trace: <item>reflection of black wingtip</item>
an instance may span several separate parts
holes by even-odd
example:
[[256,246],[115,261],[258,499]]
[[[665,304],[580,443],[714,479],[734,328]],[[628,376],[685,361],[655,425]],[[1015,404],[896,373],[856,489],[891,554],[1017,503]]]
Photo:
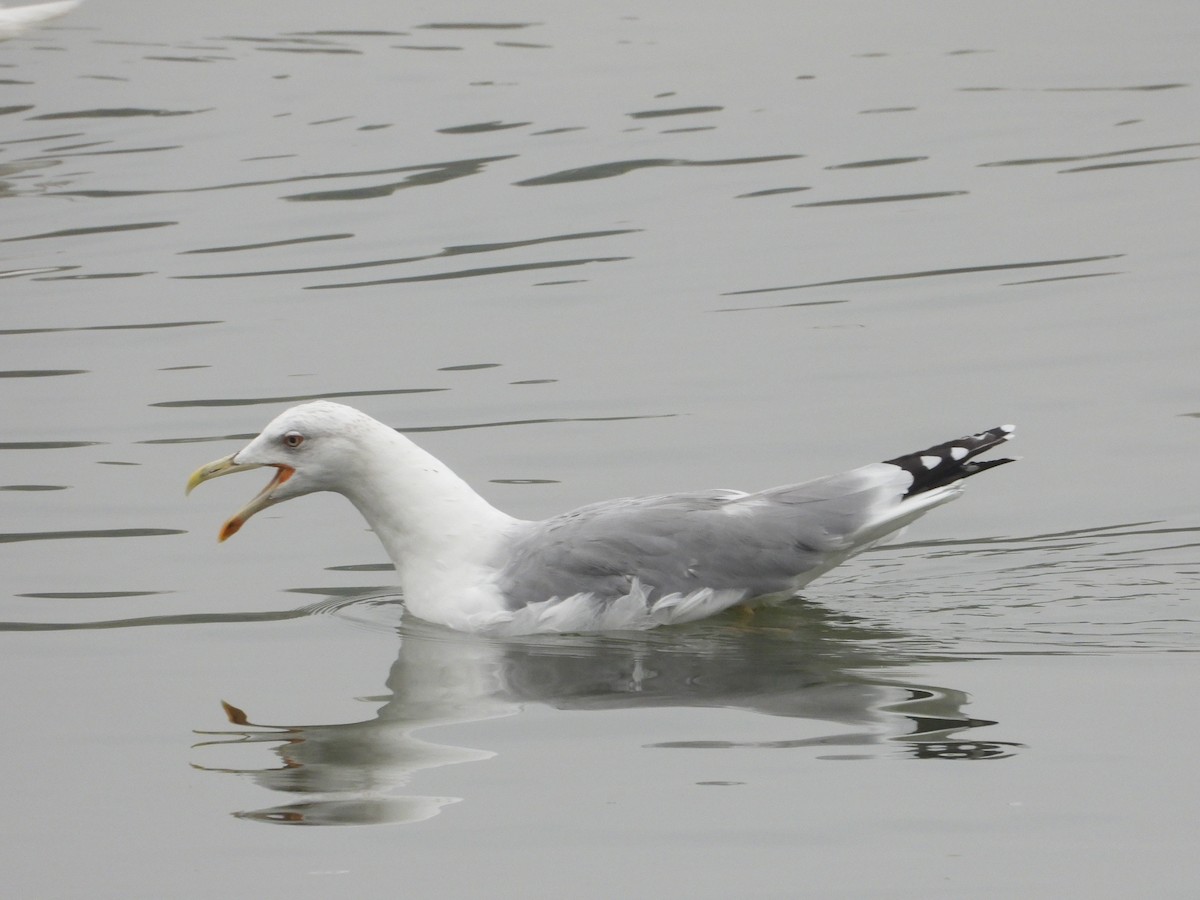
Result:
[[999,759],[1011,757],[1026,745],[1010,742],[958,741],[906,741],[911,757],[917,759],[970,760]]
[[966,695],[949,689],[924,686],[908,686],[909,699],[904,703],[892,705],[887,711],[899,714],[911,724],[911,731],[888,739],[905,747],[909,757],[917,759],[997,759],[1011,756],[1024,745],[1011,742],[955,739],[954,735],[965,731],[997,725],[997,721],[972,717],[962,713],[961,708],[967,701]]

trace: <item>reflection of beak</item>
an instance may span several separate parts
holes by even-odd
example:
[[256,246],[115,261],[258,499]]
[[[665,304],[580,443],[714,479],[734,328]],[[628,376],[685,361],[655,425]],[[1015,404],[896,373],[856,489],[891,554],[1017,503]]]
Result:
[[[277,471],[275,476],[258,494],[223,525],[217,539],[222,542],[237,532],[252,515],[274,503],[273,492],[293,475],[295,470],[291,467],[280,464],[273,464]],[[236,453],[205,465],[196,470],[188,479],[186,493],[190,493],[195,487],[204,482],[223,475],[259,468],[265,464],[240,464],[235,461]]]

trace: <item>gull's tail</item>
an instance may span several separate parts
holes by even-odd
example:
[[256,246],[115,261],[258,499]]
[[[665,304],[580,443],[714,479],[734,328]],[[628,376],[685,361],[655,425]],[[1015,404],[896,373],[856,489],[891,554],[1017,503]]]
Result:
[[911,496],[954,483],[989,468],[1014,461],[1012,457],[975,462],[974,457],[1010,439],[1014,432],[1014,425],[1004,425],[936,445],[927,449],[883,461],[899,467],[912,474],[913,482],[904,496]]

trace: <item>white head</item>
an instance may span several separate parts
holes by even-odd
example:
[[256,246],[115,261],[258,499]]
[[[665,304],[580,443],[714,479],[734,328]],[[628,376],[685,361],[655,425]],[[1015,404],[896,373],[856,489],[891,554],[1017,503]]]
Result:
[[362,412],[342,404],[321,400],[290,408],[278,416],[242,450],[201,467],[190,476],[187,488],[188,493],[202,482],[224,475],[266,466],[275,468],[277,473],[262,491],[225,523],[218,539],[223,541],[238,531],[247,519],[259,511],[281,502],[318,491],[341,492],[347,477],[355,474],[354,467],[361,454],[355,452],[373,431],[387,428]]

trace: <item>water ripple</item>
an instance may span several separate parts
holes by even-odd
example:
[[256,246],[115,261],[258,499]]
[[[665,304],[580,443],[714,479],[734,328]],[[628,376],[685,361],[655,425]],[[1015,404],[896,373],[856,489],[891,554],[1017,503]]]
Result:
[[177,535],[186,534],[186,531],[175,529],[145,528],[126,528],[122,529],[92,530],[69,530],[45,532],[13,533],[0,533],[0,543],[53,540],[105,538],[118,538]]
[[133,223],[76,228],[1,239],[0,242],[11,242],[68,237],[86,236],[96,234],[140,230],[173,226],[180,223],[174,221],[149,222]]
[[1135,167],[1185,161],[1194,161],[1200,158],[1195,156],[1181,157],[1148,160],[1116,162],[1112,163],[1096,164],[1058,170],[1062,173],[1072,173]]
[[621,160],[564,170],[515,182],[515,186],[538,186],[586,181],[614,177],[647,168],[739,165],[790,160],[802,158],[803,154],[783,154],[767,156],[711,160],[693,160],[674,158],[656,158]]
[[115,331],[171,328],[223,324],[221,320],[198,320],[192,321],[104,325],[7,329],[0,330],[0,336],[71,332],[98,331]]
[[19,378],[50,377],[83,374],[87,374],[89,370],[69,369],[47,369],[45,370],[0,370],[0,378]]
[[61,151],[77,147],[92,146],[111,142],[94,142],[87,144],[76,145],[60,148],[46,148],[44,152],[51,154],[57,159],[118,155],[153,152],[181,149],[184,145],[168,145],[144,147],[125,148],[108,150],[67,153]]
[[209,435],[196,437],[148,439],[140,440],[134,443],[152,445],[167,445],[235,441],[245,442],[253,439],[257,433],[242,433],[236,434]]
[[297,36],[315,36],[352,37],[388,37],[405,36],[409,32],[378,30],[320,30],[308,32],[295,32],[290,34]]
[[306,402],[314,400],[339,398],[395,395],[438,392],[448,390],[448,388],[409,388],[404,389],[370,390],[317,393],[313,394],[273,397],[203,399],[155,402],[148,406],[160,408],[224,407]]
[[909,201],[928,199],[934,199],[966,195],[970,192],[964,190],[916,193],[850,198],[794,204],[794,208],[806,208],[827,207]]
[[[404,434],[415,433],[440,432],[503,427],[567,423],[615,422],[676,417],[675,413],[656,414],[583,417],[556,417],[418,426],[399,426],[394,429]],[[255,437],[256,433],[247,433],[139,440],[135,443],[155,445],[180,444],[232,441],[248,441]]]
[[[735,296],[822,287],[963,274],[1077,264],[1120,258],[1125,254],[1108,254],[1086,257],[947,268],[847,278],[782,286],[725,292],[721,296]],[[777,307],[745,307],[720,310],[727,311],[786,307],[794,304],[782,304]]]
[[154,596],[172,593],[171,591],[90,591],[88,592],[46,592],[22,593],[14,596],[35,599],[64,599],[71,600],[94,599],[113,599],[148,596]]
[[264,622],[276,622],[307,617],[313,614],[309,607],[303,607],[298,609],[266,612],[216,613],[191,613],[84,622],[0,622],[0,632],[27,632],[118,629],[154,626],[167,626]]
[[30,120],[48,120],[98,118],[159,117],[167,117],[193,115],[212,111],[212,108],[193,110],[175,110],[132,108],[99,108],[53,113],[48,113],[29,117]]
[[39,281],[72,281],[133,278],[156,274],[152,271],[144,271],[140,272],[114,272],[81,274],[40,277],[33,280]]
[[309,243],[349,239],[355,236],[351,233],[337,233],[333,234],[317,235],[247,244],[202,248],[180,251],[178,255],[223,253],[249,251],[265,249]]
[[760,190],[738,195],[735,199],[755,198],[759,197],[772,196],[780,194],[806,191],[813,189],[809,186],[792,186],[788,187],[784,187]]
[[462,46],[452,45],[393,45],[393,49],[424,51],[460,51],[464,49]]
[[228,61],[234,59],[234,57],[219,57],[210,55],[202,56],[162,56],[148,55],[141,58],[150,61],[181,62],[194,63],[210,63],[216,61]]
[[[914,542],[881,547],[863,569],[830,576],[814,596],[833,587],[850,595],[856,608],[868,599],[875,614],[901,616],[909,629],[935,645],[954,646],[953,653],[1003,652],[1074,653],[1137,649],[1197,650],[1200,636],[1192,609],[1200,580],[1195,548],[1200,547],[1200,526],[1141,521],[1020,536]],[[900,565],[906,570],[902,586],[894,572]]]
[[1130,155],[1160,152],[1170,150],[1187,149],[1200,146],[1200,142],[1183,143],[1133,148],[1120,150],[1058,156],[1022,158],[989,162],[978,165],[982,167],[1000,167],[1057,164],[1084,161]]
[[[47,196],[73,196],[93,198],[109,198],[204,192],[299,183],[336,179],[370,177],[408,172],[420,173],[398,184],[404,186],[420,186],[440,183],[480,172],[490,163],[515,158],[512,154],[367,170],[358,170],[300,175],[274,179],[265,179],[181,188],[137,190],[106,189],[47,192]],[[312,195],[294,195],[283,199],[322,199],[319,192]]]
[[[372,199],[389,196],[399,190],[433,185],[477,174],[483,171],[486,165],[494,161],[512,158],[506,156],[479,159],[463,160],[420,167],[418,172],[400,181],[354,189],[311,192],[283,196],[284,200],[299,201],[322,201]],[[418,167],[408,167],[409,171]]]
[[416,26],[416,28],[434,30],[513,30],[534,27],[544,23],[538,22],[435,22]]
[[1001,286],[1015,286],[1082,279],[1104,277],[1115,275],[1124,274],[1121,270],[1104,272],[1084,273],[1080,274],[1057,276],[1008,282],[1003,282]]
[[1189,83],[1157,83],[1155,84],[1116,86],[1053,87],[1031,88],[981,87],[968,87],[957,89],[963,92],[1072,92],[1145,92],[1167,90],[1189,87]]
[[871,168],[904,164],[927,160],[928,156],[913,156],[911,157],[897,157],[867,160],[831,165],[824,168],[830,170],[856,169]]
[[360,54],[360,51],[349,48],[331,41],[318,39],[310,36],[290,35],[275,37],[228,35],[217,39],[234,42],[247,43],[267,46],[255,46],[255,50],[272,50],[286,52],[304,52],[354,54]]
[[107,442],[87,441],[29,441],[27,442],[0,442],[0,450],[36,450],[34,451],[57,449],[75,449],[86,447],[103,445]]
[[12,145],[30,143],[39,143],[48,141],[82,137],[84,132],[75,132],[73,133],[64,133],[25,138],[16,139],[4,141],[0,141],[0,146]]
[[595,263],[626,261],[633,257],[621,256],[617,257],[599,257],[546,261],[476,268],[424,275],[399,277],[366,281],[316,285],[306,286],[306,290],[332,289],[375,286],[402,283],[415,283],[476,277],[553,268],[577,266]]
[[467,245],[448,246],[435,253],[404,257],[317,266],[298,267],[282,269],[176,276],[181,279],[201,279],[251,277],[341,271],[406,264],[414,262],[474,254],[502,251],[545,244],[637,233],[640,229],[627,228],[544,236],[512,241]]
[[438,432],[472,429],[577,422],[613,422],[652,419],[672,418],[678,415],[673,413],[660,414],[586,417],[556,417],[495,421],[475,423],[429,426],[403,427],[395,429],[405,433]]
[[701,114],[722,111],[725,107],[713,105],[711,106],[696,106],[649,110],[626,113],[630,118],[643,119],[685,115]]
[[361,55],[362,51],[353,48],[317,47],[281,47],[266,46],[254,48],[259,51],[304,54]]
[[454,126],[437,129],[437,133],[448,134],[473,134],[493,132],[528,126],[533,123],[527,121],[521,122],[504,122],[496,120],[486,122]]

